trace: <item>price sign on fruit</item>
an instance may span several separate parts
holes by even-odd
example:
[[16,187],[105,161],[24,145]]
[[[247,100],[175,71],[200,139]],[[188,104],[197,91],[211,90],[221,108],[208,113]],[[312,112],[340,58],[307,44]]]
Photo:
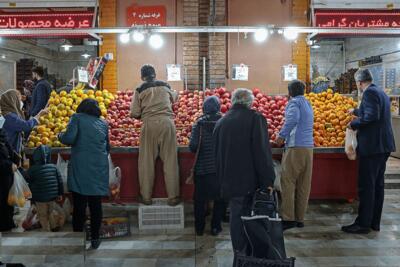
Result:
[[167,80],[170,81],[180,81],[182,80],[181,71],[181,65],[171,64],[167,64]]
[[248,66],[244,64],[239,64],[241,65],[233,65],[233,71],[232,80],[248,81],[249,69],[249,67]]
[[283,68],[283,80],[286,81],[291,81],[297,79],[297,65],[294,65],[290,64],[288,65],[284,65]]

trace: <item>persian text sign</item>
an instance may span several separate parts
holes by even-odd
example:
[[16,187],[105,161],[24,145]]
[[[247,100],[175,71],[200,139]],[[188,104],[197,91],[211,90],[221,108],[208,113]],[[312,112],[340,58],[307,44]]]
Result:
[[50,13],[28,13],[8,14],[0,13],[0,29],[39,29],[43,28],[48,29],[62,29],[85,28],[90,28],[93,17],[93,12],[52,12]]
[[127,8],[127,25],[130,26],[166,26],[166,6],[139,6],[135,5]]
[[400,11],[396,10],[396,11],[354,11],[355,10],[349,11],[325,11],[317,10],[315,14],[315,22],[317,27],[326,28],[400,28]]

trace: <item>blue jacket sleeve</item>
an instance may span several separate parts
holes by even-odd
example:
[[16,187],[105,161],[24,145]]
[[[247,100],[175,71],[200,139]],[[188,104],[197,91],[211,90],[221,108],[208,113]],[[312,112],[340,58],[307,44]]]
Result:
[[24,132],[28,133],[38,124],[37,120],[33,118],[27,121],[26,121],[23,119],[22,119],[16,115],[13,114],[12,116],[8,116],[7,119],[11,119],[10,124],[11,125],[13,125],[14,130],[17,132]]
[[46,86],[42,84],[38,84],[36,88],[34,89],[36,90],[34,98],[32,100],[32,105],[31,109],[30,116],[35,116],[47,105],[48,97],[47,92],[47,88]]
[[197,120],[197,122],[193,125],[192,132],[190,139],[189,148],[192,153],[196,153],[197,149],[198,149],[200,133],[200,128]]
[[78,133],[78,119],[75,113],[71,118],[69,124],[68,124],[66,132],[62,133],[59,134],[59,138],[60,142],[66,145],[72,145],[75,143]]
[[358,129],[364,126],[377,121],[379,120],[381,116],[380,111],[380,101],[379,97],[376,93],[371,90],[366,90],[364,93],[361,105],[363,107],[363,111],[362,114],[359,114],[359,117],[351,122],[351,128],[356,129]]
[[283,127],[278,136],[286,140],[290,133],[293,129],[298,123],[300,119],[300,110],[297,104],[293,101],[289,101],[287,109],[285,115],[285,122]]

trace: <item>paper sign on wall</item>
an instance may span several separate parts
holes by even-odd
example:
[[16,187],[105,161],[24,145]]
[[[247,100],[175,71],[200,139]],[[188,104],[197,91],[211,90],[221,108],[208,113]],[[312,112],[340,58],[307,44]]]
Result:
[[290,64],[288,65],[284,65],[283,68],[283,80],[286,81],[291,81],[297,79],[297,65],[294,65]]
[[161,5],[153,6],[142,6],[134,5],[127,8],[127,16],[126,18],[127,22],[127,26],[133,27],[134,26],[166,26],[166,7]]
[[249,69],[249,68],[247,65],[243,64],[237,65],[239,64],[234,64],[232,68],[233,72],[232,76],[232,80],[235,80],[248,81]]
[[88,71],[87,71],[83,69],[78,69],[78,80],[79,82],[88,83]]
[[167,80],[170,81],[180,81],[182,80],[181,69],[181,65],[173,64],[167,64]]

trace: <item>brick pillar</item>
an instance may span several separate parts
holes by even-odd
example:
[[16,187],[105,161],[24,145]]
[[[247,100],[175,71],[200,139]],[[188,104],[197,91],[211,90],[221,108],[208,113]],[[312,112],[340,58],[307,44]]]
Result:
[[[103,73],[102,84],[103,89],[106,89],[114,93],[118,90],[117,73],[117,38],[116,34],[103,34],[103,43],[100,47],[100,56],[102,56],[106,53],[113,53],[114,59],[108,62]],[[99,10],[99,14],[100,18],[99,21],[100,27],[116,27],[116,11],[117,9],[116,4],[116,0],[100,0]]]
[[[201,83],[200,76],[199,53],[199,33],[185,33],[183,36],[183,65],[187,67],[188,89],[198,89]],[[199,26],[199,0],[183,0],[183,26]]]
[[[203,78],[203,57],[206,57],[206,86],[209,88],[224,86],[226,73],[226,34],[222,33],[200,33],[198,34],[185,34],[183,38],[183,60],[184,64],[187,68],[188,76],[188,87],[191,89],[201,89]],[[206,26],[210,25],[219,26],[225,25],[226,21],[225,16],[225,0],[215,0],[216,4],[215,11],[215,17],[213,11],[213,0],[184,0],[183,6],[184,12],[184,26]]]
[[[292,60],[294,65],[295,63],[298,67],[298,79],[305,81],[309,84],[310,82],[310,49],[306,42],[306,35],[302,33],[294,44],[293,42],[292,51]],[[293,0],[292,9],[292,22],[297,26],[307,26],[308,24],[307,16],[308,4],[308,0]]]
[[[226,66],[226,33],[210,33],[208,37],[209,38],[208,57],[209,58],[208,65],[209,76],[208,83],[210,88],[214,88],[226,85],[225,84],[226,74],[226,70],[228,66]],[[222,26],[226,25],[226,11],[225,0],[215,0],[215,15],[214,17],[212,3],[213,5],[213,0],[209,0],[210,2],[210,22],[212,22],[213,26]]]

